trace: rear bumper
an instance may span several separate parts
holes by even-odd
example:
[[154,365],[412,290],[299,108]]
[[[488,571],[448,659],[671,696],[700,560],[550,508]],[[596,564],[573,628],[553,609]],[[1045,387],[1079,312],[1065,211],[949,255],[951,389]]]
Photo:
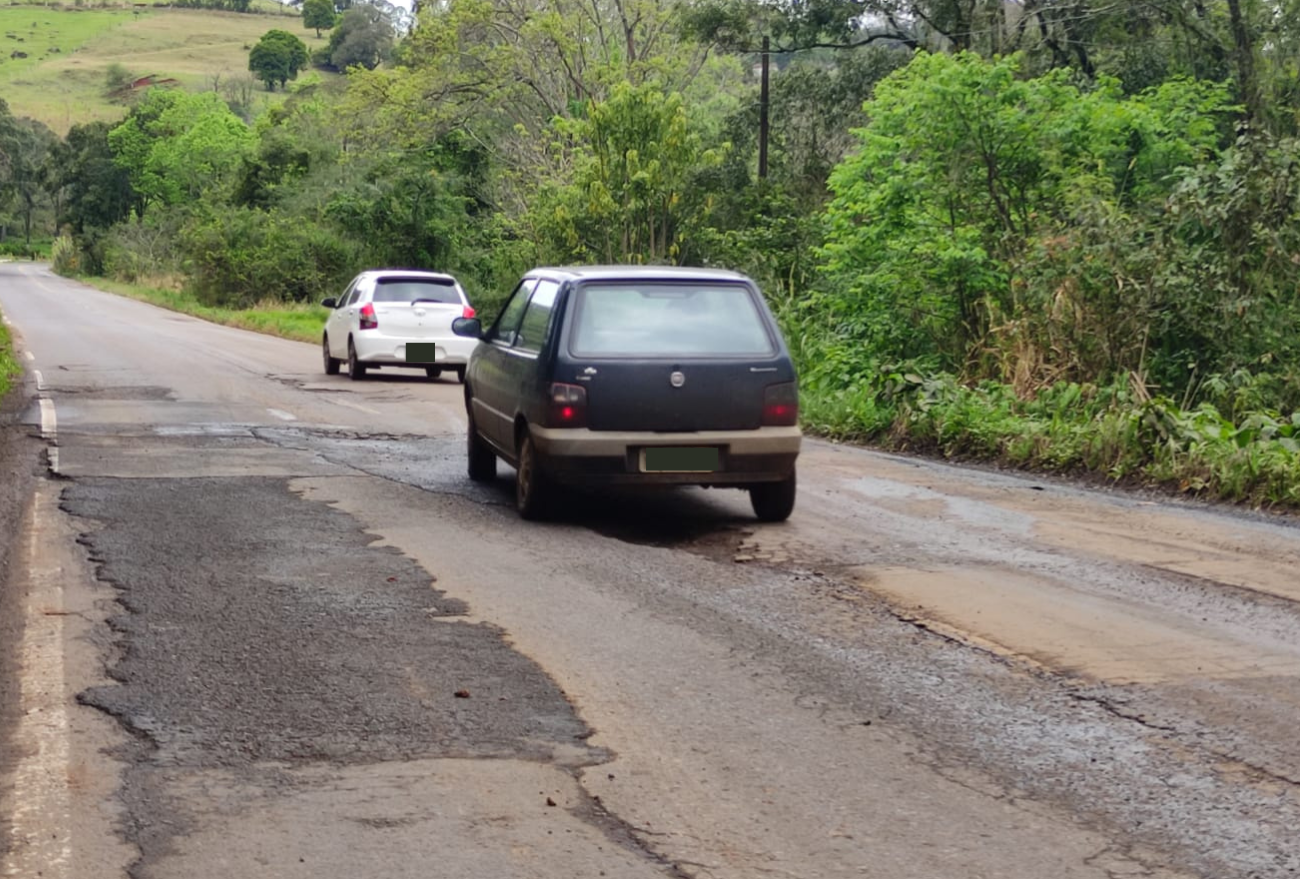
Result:
[[[559,482],[569,484],[613,483],[618,484],[654,484],[729,485],[783,480],[793,473],[803,434],[797,426],[738,431],[707,431],[672,433],[593,431],[586,429],[565,429],[531,428],[531,436],[547,473]],[[650,447],[713,447],[719,450],[720,469],[712,472],[644,472],[641,451]]]
[[[478,340],[453,336],[422,339],[388,337],[361,332],[352,336],[359,360],[366,363],[406,366],[413,368],[424,368],[428,366],[463,366],[467,364]],[[406,358],[406,346],[407,342],[416,343],[436,343],[436,360],[434,364],[418,363],[407,363]]]

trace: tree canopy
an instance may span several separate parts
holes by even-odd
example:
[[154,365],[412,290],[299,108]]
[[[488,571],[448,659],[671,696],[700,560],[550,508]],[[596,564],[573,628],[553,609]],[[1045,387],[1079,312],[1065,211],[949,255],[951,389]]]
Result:
[[317,37],[321,37],[321,31],[333,28],[336,22],[337,17],[332,0],[304,0],[302,7],[303,23],[305,28],[315,29]]
[[296,78],[298,73],[307,66],[309,59],[307,47],[299,37],[279,29],[267,32],[251,50],[249,58],[249,70],[271,90],[278,84],[283,88],[288,80]]

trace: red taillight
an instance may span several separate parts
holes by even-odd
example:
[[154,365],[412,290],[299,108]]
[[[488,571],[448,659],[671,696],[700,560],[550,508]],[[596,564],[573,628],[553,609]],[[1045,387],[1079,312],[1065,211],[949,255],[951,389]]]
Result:
[[373,304],[368,303],[360,309],[359,315],[360,321],[359,327],[361,330],[374,329],[378,327],[377,316]]
[[586,389],[580,386],[554,382],[550,387],[550,403],[548,417],[548,427],[586,427],[587,404]]
[[462,317],[466,319],[470,319],[476,317],[476,312],[474,308],[469,305],[464,306]]
[[792,426],[798,424],[798,402],[797,387],[794,382],[771,385],[766,388],[764,393],[762,426]]

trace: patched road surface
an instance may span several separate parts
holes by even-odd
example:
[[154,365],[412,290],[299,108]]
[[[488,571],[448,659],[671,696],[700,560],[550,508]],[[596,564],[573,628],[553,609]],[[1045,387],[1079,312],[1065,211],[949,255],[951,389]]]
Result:
[[70,879],[700,877],[879,877],[883,879],[1281,879],[1300,876],[1300,534],[1288,520],[807,442],[796,514],[785,525],[757,525],[741,492],[589,493],[571,496],[557,521],[526,524],[513,513],[510,468],[486,488],[465,478],[462,387],[411,371],[385,370],[362,382],[321,374],[318,348],[224,328],[95,291],[32,264],[0,264],[0,302],[28,366],[26,410],[0,427],[0,524],[12,525],[0,553],[0,876]]

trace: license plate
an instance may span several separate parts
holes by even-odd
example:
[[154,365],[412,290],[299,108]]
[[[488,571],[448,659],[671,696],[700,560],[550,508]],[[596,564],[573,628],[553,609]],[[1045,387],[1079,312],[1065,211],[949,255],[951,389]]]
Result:
[[718,447],[648,447],[643,450],[643,472],[717,472],[720,468],[720,453]]
[[408,343],[405,347],[405,359],[407,363],[411,363],[430,364],[436,362],[436,343]]

